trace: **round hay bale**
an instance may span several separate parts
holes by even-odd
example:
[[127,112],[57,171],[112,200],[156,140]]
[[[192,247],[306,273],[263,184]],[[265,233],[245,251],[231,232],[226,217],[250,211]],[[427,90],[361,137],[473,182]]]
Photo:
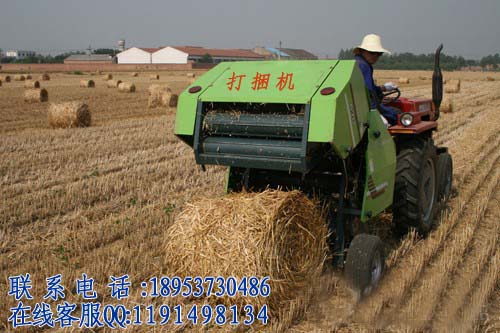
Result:
[[447,93],[458,93],[460,90],[460,80],[449,80],[444,87],[444,91]]
[[170,108],[174,108],[177,107],[178,97],[178,95],[170,92],[166,92],[166,91],[161,94],[161,103],[162,105]]
[[46,89],[28,89],[30,90],[25,90],[24,95],[24,100],[26,103],[30,103],[47,102],[48,100],[48,93]]
[[121,92],[125,92],[132,93],[136,91],[136,88],[134,84],[132,83],[125,82],[121,82],[118,86],[119,91]]
[[80,83],[80,87],[89,88],[94,88],[95,86],[95,82],[92,80],[81,80]]
[[25,76],[23,75],[15,75],[14,77],[14,81],[25,81]]
[[105,81],[113,79],[113,78],[112,74],[106,74],[104,75],[103,75],[102,79]]
[[27,80],[26,82],[25,80],[24,87],[27,88],[33,88],[37,89],[40,88],[40,84],[39,81]]
[[50,78],[49,74],[45,73],[44,73],[40,76],[40,80],[45,81],[51,80],[50,79]]
[[447,96],[443,98],[443,99],[440,106],[440,112],[447,113],[452,113],[454,110],[454,102],[452,98]]
[[195,76],[195,73],[188,73],[185,75],[189,78],[195,78],[196,74]]
[[53,103],[50,105],[48,113],[48,121],[49,125],[53,128],[64,128],[87,127],[91,125],[91,114],[87,104],[77,101],[73,101],[74,102]]
[[398,81],[401,84],[409,84],[410,82],[409,78],[404,77],[400,77]]
[[32,75],[28,74],[27,76],[26,74],[26,78],[25,76],[26,80],[32,80]]
[[7,75],[8,76],[0,76],[0,80],[1,80],[7,83],[11,82],[11,76]]
[[170,89],[166,86],[162,86],[158,84],[153,84],[148,87],[148,94],[151,95],[155,94],[164,89]]
[[487,76],[486,79],[488,81],[495,81],[495,78],[491,77],[492,76]]
[[168,86],[162,86],[157,84],[153,84],[148,87],[149,98],[148,101],[148,108],[155,108],[161,106],[168,106],[172,103],[176,103],[176,101],[171,100],[173,94],[171,90]]
[[244,276],[269,277],[270,297],[244,297],[239,293],[233,298],[225,296],[221,298],[210,297],[201,300],[210,303],[218,302],[239,307],[249,303],[259,307],[266,303],[271,309],[271,313],[278,314],[281,307],[316,284],[328,255],[327,236],[328,232],[326,224],[315,204],[298,191],[285,192],[273,190],[267,190],[260,193],[234,193],[221,198],[203,198],[185,207],[165,233],[164,266],[171,276],[210,276],[235,277],[239,282]]
[[133,78],[134,77],[138,77],[138,73],[137,72],[133,72],[135,73],[132,73]]
[[150,80],[159,80],[160,78],[159,74],[154,74],[150,75]]
[[117,88],[122,81],[120,80],[108,80],[107,83],[107,87],[110,88]]

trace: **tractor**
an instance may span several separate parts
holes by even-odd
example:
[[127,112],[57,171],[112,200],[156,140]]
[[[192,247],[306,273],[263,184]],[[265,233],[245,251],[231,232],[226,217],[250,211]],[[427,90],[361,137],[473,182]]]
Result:
[[392,211],[394,228],[400,235],[413,228],[424,235],[430,231],[440,203],[445,202],[450,195],[452,179],[452,159],[446,147],[436,147],[432,138],[433,131],[437,130],[442,93],[442,75],[438,64],[442,45],[435,52],[435,67],[432,80],[432,99],[416,99],[402,98],[399,91],[377,100],[400,110],[397,125],[387,128],[377,109],[370,109],[369,94],[355,60],[257,61],[227,62],[220,63],[200,77],[180,95],[175,124],[175,134],[193,149],[196,162],[205,171],[205,165],[227,166],[227,191],[262,191],[268,188],[287,190],[298,189],[308,196],[319,198],[323,208],[327,207],[326,220],[329,230],[329,242],[333,255],[333,264],[343,269],[346,277],[356,291],[366,296],[377,286],[384,272],[384,253],[381,238],[368,234],[366,226],[375,217],[385,211]]

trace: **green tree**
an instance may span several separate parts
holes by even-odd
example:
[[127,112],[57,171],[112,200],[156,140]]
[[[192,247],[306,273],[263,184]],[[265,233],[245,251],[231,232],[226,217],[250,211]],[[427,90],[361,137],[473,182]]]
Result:
[[202,58],[198,61],[201,63],[213,63],[213,59],[211,55],[207,53],[202,56]]
[[106,54],[114,56],[115,55],[120,52],[118,50],[107,48],[98,48],[100,49],[96,49],[91,53],[96,54]]

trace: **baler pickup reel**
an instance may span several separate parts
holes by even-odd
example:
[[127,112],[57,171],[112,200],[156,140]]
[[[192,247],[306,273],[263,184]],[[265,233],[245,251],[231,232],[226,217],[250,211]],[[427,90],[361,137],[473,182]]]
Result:
[[[196,160],[198,164],[213,164],[244,168],[256,168],[300,172],[308,171],[307,150],[307,138],[310,107],[303,105],[271,104],[223,103],[208,103],[198,102],[193,145]],[[291,113],[296,108],[302,113]]]

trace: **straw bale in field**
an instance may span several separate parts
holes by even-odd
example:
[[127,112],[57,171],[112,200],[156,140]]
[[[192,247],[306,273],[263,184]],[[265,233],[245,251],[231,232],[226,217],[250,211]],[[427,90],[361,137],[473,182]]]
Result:
[[454,102],[452,98],[450,97],[444,97],[441,103],[440,108],[440,112],[448,113],[452,113],[454,110]]
[[163,86],[156,84],[152,84],[148,89],[149,94],[148,105],[149,108],[155,108],[160,106],[175,107],[177,106],[178,95],[172,93],[171,89],[167,86]]
[[154,74],[150,75],[150,80],[159,80],[160,78],[159,74]]
[[120,80],[108,80],[107,83],[107,87],[110,88],[117,88],[122,81]]
[[83,127],[87,127],[91,125],[91,114],[87,104],[77,101],[72,102],[54,103],[50,105],[48,113],[48,121],[49,125],[53,128],[66,128]]
[[241,297],[238,293],[235,298],[207,298],[206,302],[218,302],[240,306],[247,303],[256,306],[260,306],[265,303],[271,308],[271,313],[277,314],[279,309],[292,299],[314,285],[322,272],[324,263],[328,256],[327,235],[327,226],[315,204],[298,191],[287,192],[272,190],[267,190],[260,193],[234,193],[221,198],[203,198],[191,204],[187,204],[176,220],[165,232],[164,265],[172,276],[213,276],[234,277],[239,280],[245,276],[270,277],[271,294],[268,298]]
[[447,93],[458,93],[460,90],[460,80],[449,80],[444,87],[444,91]]
[[170,108],[174,108],[177,107],[178,97],[178,95],[170,92],[163,92],[161,95],[161,103],[162,105]]
[[29,74],[25,76],[26,80],[32,80],[32,75]]
[[164,86],[157,84],[153,84],[148,87],[148,94],[151,95],[152,95],[164,89],[171,89],[166,86]]
[[138,73],[136,72],[135,72],[131,74],[133,77],[138,77]]
[[25,81],[25,79],[26,79],[24,75],[15,75],[14,77],[14,81]]
[[189,78],[195,78],[195,73],[188,73],[185,75]]
[[25,90],[24,95],[24,101],[28,103],[47,102],[48,100],[48,93],[46,89],[28,89],[30,90]]
[[45,73],[40,76],[40,80],[45,81],[46,81],[50,80],[50,78],[49,74]]
[[487,76],[486,79],[488,81],[495,81],[495,78],[491,77],[492,76]]
[[131,93],[136,91],[136,88],[134,84],[133,83],[125,82],[121,82],[118,86],[119,91],[122,92],[127,92]]
[[0,80],[9,83],[7,82],[11,82],[11,78],[8,74],[7,76],[0,76]]
[[404,77],[400,77],[398,81],[401,84],[409,84],[410,82],[409,78]]
[[80,87],[89,88],[94,88],[95,86],[95,82],[92,80],[81,80],[80,83]]
[[40,84],[39,81],[27,80],[26,80],[24,84],[24,87],[27,88],[38,88],[36,89],[40,88]]
[[104,81],[110,80],[114,78],[113,77],[112,74],[104,74],[106,75],[102,75],[104,76],[102,77]]

